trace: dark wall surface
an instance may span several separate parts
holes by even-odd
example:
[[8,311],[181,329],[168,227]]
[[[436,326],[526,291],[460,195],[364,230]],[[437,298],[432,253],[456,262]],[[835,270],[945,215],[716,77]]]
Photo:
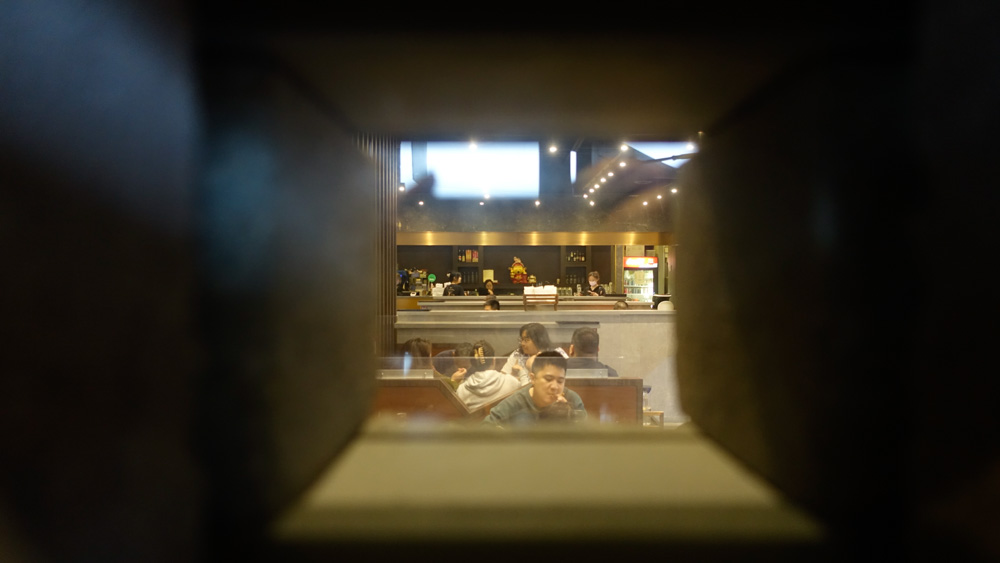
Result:
[[678,336],[678,372],[683,408],[701,428],[773,483],[825,519],[851,558],[889,556],[915,560],[996,560],[1000,548],[989,528],[998,526],[998,423],[991,403],[1000,390],[990,359],[997,309],[987,264],[998,240],[984,209],[996,209],[997,191],[989,187],[992,157],[985,152],[1000,113],[986,99],[999,93],[997,73],[980,66],[987,56],[997,56],[997,42],[961,41],[959,35],[989,36],[979,12],[930,13],[911,39],[811,60],[707,134],[700,154],[681,171],[685,190],[679,209]]
[[3,319],[4,365],[0,379],[0,561],[179,561],[199,558],[205,521],[201,506],[208,493],[192,440],[196,423],[195,400],[205,349],[198,335],[194,191],[200,125],[196,77],[190,62],[191,30],[175,2],[153,2],[131,9],[99,2],[83,9],[14,1],[0,5],[0,36],[4,44],[0,65],[0,258],[5,267],[0,298]]
[[0,561],[192,561],[256,555],[268,519],[313,480],[351,436],[363,418],[372,389],[369,380],[355,375],[372,371],[374,287],[356,280],[372,278],[374,200],[371,168],[336,121],[283,70],[253,55],[196,51],[192,29],[178,3],[93,2],[87,9],[15,1],[0,7],[4,55],[0,60],[0,214],[5,358],[0,399]]
[[[203,328],[211,351],[201,385],[199,446],[212,489],[208,511],[213,539],[221,541],[225,553],[252,551],[263,530],[269,519],[313,481],[364,420],[374,389],[374,380],[357,375],[373,372],[375,285],[364,282],[374,279],[375,180],[372,168],[322,105],[314,103],[285,68],[253,53],[208,47],[201,62],[207,115],[203,172],[198,201]],[[336,178],[339,189],[331,187],[330,178]]]

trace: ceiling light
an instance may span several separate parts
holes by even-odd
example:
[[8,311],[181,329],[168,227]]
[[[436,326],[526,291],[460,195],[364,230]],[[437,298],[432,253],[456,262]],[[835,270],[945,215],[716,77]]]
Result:
[[586,198],[584,199],[588,198],[588,194],[583,194],[583,198]]
[[678,189],[676,188],[672,188],[671,191],[671,193],[677,193],[678,191]]
[[419,200],[418,205],[423,206],[424,204],[424,202],[422,201],[420,201]]
[[596,203],[592,200],[588,203],[592,206],[596,205],[594,204]]
[[[600,180],[601,183],[602,181],[602,183],[607,181],[607,179],[602,177]],[[596,186],[594,187],[599,187],[597,186]]]
[[686,150],[695,150],[695,148],[696,148],[694,143],[688,143],[686,148],[688,149]]
[[648,203],[647,201],[643,201],[643,205],[645,206],[649,204]]
[[598,188],[599,186],[599,184],[594,184],[594,188]]
[[488,194],[484,194],[484,199],[487,199],[487,201],[490,197],[491,196],[487,193]]
[[538,200],[536,200],[535,203],[536,207],[540,205],[540,201]]
[[623,143],[620,147],[620,150],[623,152],[627,151],[629,148],[627,144]]
[[554,153],[558,150],[556,146],[555,145],[551,145],[548,150],[549,150],[550,153]]
[[626,162],[625,161],[621,161],[619,164],[620,167],[624,167],[626,166]]
[[481,201],[480,200],[479,205],[483,206],[485,204],[483,203],[485,202]]
[[607,174],[608,177],[610,177],[614,176],[614,172],[613,171],[609,171]]
[[470,150],[476,150],[477,148],[477,144],[475,141],[471,141],[469,145]]
[[[595,189],[596,188],[590,188],[589,191],[589,193],[593,193]],[[596,185],[595,187],[597,187]]]
[[404,192],[405,190],[405,186],[404,184],[400,184],[398,189],[399,189],[400,192]]
[[659,195],[658,193],[657,198],[658,199],[662,199],[662,195]]

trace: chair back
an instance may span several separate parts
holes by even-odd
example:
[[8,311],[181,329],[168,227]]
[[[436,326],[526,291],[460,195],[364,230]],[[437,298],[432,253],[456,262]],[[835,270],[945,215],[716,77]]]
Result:
[[524,310],[530,310],[529,307],[534,308],[539,305],[552,305],[554,311],[558,309],[558,294],[525,294],[523,297]]

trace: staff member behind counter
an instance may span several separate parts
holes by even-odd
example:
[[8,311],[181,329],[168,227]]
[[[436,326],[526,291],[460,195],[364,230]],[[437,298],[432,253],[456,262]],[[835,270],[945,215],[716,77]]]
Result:
[[462,277],[460,273],[450,273],[450,283],[445,286],[443,293],[444,296],[465,296],[465,291],[461,284]]
[[484,281],[484,286],[478,289],[477,291],[480,296],[495,296],[494,287],[494,280],[488,279]]
[[589,288],[583,289],[580,295],[585,296],[605,296],[606,292],[603,286],[599,285],[600,275],[598,271],[593,271],[588,274],[588,278]]

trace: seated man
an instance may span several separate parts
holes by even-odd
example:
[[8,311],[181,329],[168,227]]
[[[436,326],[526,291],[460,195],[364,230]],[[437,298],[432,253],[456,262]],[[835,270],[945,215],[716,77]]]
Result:
[[596,329],[588,327],[582,327],[574,331],[569,349],[569,358],[567,364],[567,369],[607,369],[608,377],[620,377],[615,369],[602,363],[597,360],[599,349],[599,336]]
[[545,417],[548,408],[555,403],[566,402],[572,409],[574,419],[587,418],[582,400],[576,392],[565,388],[566,359],[559,353],[554,351],[543,351],[536,356],[531,367],[530,378],[531,384],[521,389],[492,408],[490,414],[484,419],[483,424],[503,427],[535,422]]

